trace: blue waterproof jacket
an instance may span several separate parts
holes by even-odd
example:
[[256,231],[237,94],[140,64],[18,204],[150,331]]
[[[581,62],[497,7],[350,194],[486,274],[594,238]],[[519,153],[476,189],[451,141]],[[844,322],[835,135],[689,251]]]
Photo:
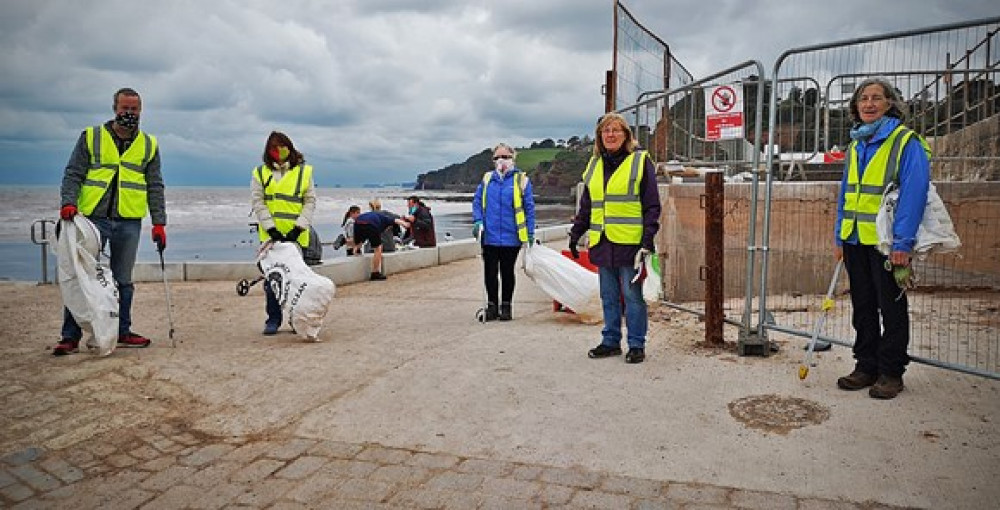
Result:
[[[893,251],[911,252],[916,242],[916,234],[923,217],[930,180],[930,171],[928,158],[917,137],[912,137],[903,148],[900,158],[899,169],[896,179],[900,186],[899,198],[895,215],[893,229]],[[859,179],[863,174],[865,167],[885,140],[900,123],[898,119],[887,116],[887,121],[868,141],[858,140],[857,148]],[[837,218],[834,230],[834,240],[839,247],[844,242],[852,244],[860,244],[856,228],[847,240],[840,240],[840,229],[844,214],[844,189],[846,188],[848,161],[845,165],[838,199]]]
[[[483,222],[483,241],[484,245],[514,247],[522,245],[518,235],[514,207],[514,199],[515,173],[522,173],[515,167],[502,175],[495,170],[491,172],[489,184],[486,188],[486,210],[482,210],[483,189],[485,184],[481,181],[476,190],[472,206],[473,220]],[[530,179],[524,178],[525,186],[522,196],[522,202],[529,237],[533,237],[535,230],[535,207]]]

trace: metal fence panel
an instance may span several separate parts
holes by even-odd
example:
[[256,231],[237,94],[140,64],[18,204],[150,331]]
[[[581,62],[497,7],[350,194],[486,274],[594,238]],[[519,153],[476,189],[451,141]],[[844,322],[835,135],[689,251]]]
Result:
[[[764,68],[758,61],[748,61],[676,89],[643,92],[636,103],[617,110],[630,120],[640,145],[653,155],[661,180],[670,180],[672,171],[692,177],[692,183],[675,183],[667,187],[668,200],[674,207],[665,207],[663,228],[685,227],[666,232],[660,238],[667,238],[663,276],[668,305],[700,314],[704,313],[704,293],[700,283],[692,275],[701,273],[706,264],[704,238],[705,217],[700,212],[705,185],[697,176],[710,168],[722,172],[728,181],[724,206],[725,218],[723,294],[729,297],[739,297],[754,292],[748,275],[754,273],[755,259],[746,247],[757,245],[759,171],[762,155],[759,149],[763,118],[759,114],[765,90],[760,86]],[[721,85],[740,88],[743,94],[744,108],[744,132],[742,138],[711,140],[706,136],[706,91]],[[728,306],[727,321],[749,328],[751,318],[748,300],[746,305]]]
[[[764,222],[764,253],[759,306],[784,316],[784,324],[770,325],[759,316],[758,328],[808,337],[811,322],[834,264],[831,252],[839,179],[843,165],[837,158],[849,142],[850,119],[846,106],[858,82],[870,76],[884,76],[901,92],[909,107],[907,125],[925,137],[932,147],[932,176],[951,214],[964,246],[958,255],[940,254],[914,264],[920,280],[917,288],[909,292],[911,323],[910,355],[916,361],[1000,379],[1000,200],[1000,132],[1000,65],[1000,17],[789,50],[776,60],[771,83],[768,134],[766,140],[768,173]],[[847,346],[853,344],[850,303],[845,296],[828,320],[824,337]],[[825,170],[835,180],[828,186],[800,186],[774,182],[775,178],[820,180]],[[840,292],[846,294],[846,275]]]

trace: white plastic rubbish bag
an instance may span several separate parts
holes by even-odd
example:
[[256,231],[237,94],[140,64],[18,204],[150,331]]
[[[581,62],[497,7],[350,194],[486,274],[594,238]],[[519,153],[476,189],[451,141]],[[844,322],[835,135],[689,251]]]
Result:
[[304,263],[298,244],[290,242],[269,243],[264,244],[258,257],[258,264],[265,277],[264,284],[270,286],[274,293],[290,326],[304,339],[319,342],[319,333],[335,293],[335,284],[329,279],[316,273]]
[[588,270],[555,250],[543,245],[536,245],[527,249],[524,255],[525,273],[548,295],[554,300],[566,306],[582,317],[602,317],[599,281],[598,275]]
[[[928,190],[927,200],[923,217],[919,226],[913,252],[920,259],[924,259],[931,253],[943,253],[957,251],[961,246],[961,242],[954,229],[953,223],[948,212],[933,183],[931,183]],[[882,204],[876,217],[876,230],[879,243],[878,248],[882,254],[889,255],[892,249],[893,239],[893,225],[898,199],[898,188],[891,184],[882,200]]]
[[77,214],[72,220],[61,220],[56,249],[58,261],[58,281],[63,303],[83,330],[91,335],[85,344],[101,356],[111,355],[116,346],[119,324],[119,296],[112,272],[106,263],[101,260],[101,240],[99,231],[93,223],[82,215]]
[[646,276],[642,283],[642,290],[644,299],[649,303],[658,303],[662,296],[662,280],[660,272],[659,255],[655,253],[651,253],[645,260],[645,264]]

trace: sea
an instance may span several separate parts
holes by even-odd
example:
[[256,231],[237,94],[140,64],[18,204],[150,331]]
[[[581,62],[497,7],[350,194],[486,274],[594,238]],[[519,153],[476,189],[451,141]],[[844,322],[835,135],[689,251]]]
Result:
[[[250,187],[196,187],[168,186],[166,190],[168,244],[163,256],[166,262],[218,261],[249,262],[254,260],[259,243],[255,225],[257,219],[250,213]],[[0,267],[0,281],[54,281],[56,264],[54,230],[60,205],[59,186],[2,186],[0,190]],[[406,213],[406,197],[416,194],[430,207],[439,244],[451,239],[471,238],[473,194],[436,191],[415,191],[403,188],[317,188],[317,203],[313,223],[323,243],[332,242],[342,231],[341,224],[345,213],[351,205],[359,205],[365,212],[371,199],[380,199],[383,209],[399,214]],[[568,223],[573,212],[571,206],[559,204],[536,204],[536,224],[541,227]],[[158,262],[159,258],[150,237],[148,216],[144,221],[143,234],[137,258],[141,262]],[[323,260],[345,256],[343,249],[334,250],[332,246],[324,246]],[[47,271],[43,271],[43,259],[46,259]]]

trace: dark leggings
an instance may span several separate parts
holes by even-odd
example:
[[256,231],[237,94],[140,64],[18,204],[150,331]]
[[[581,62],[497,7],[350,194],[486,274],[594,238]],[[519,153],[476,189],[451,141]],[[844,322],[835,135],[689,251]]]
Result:
[[896,284],[891,272],[884,269],[885,257],[873,246],[844,243],[843,250],[845,264],[849,277],[853,312],[852,323],[857,335],[853,349],[857,369],[870,375],[902,376],[908,363],[909,322],[907,297]]
[[515,273],[514,268],[521,246],[510,247],[483,245],[484,281],[487,292],[488,302],[498,304],[498,271],[502,284],[502,303],[511,303],[515,286]]

